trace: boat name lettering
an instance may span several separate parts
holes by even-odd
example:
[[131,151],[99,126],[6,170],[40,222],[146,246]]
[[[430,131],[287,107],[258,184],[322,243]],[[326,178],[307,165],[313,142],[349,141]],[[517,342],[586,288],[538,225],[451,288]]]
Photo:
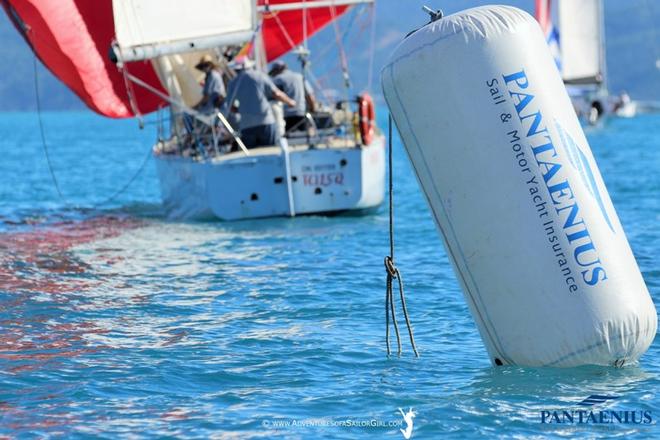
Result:
[[324,171],[333,171],[337,168],[335,164],[321,164],[317,165],[313,165],[315,166],[307,165],[303,165],[301,168],[302,172],[308,172],[317,171],[315,172]]
[[325,187],[333,185],[343,185],[344,181],[344,174],[341,172],[332,172],[328,173],[319,173],[303,174],[303,185],[317,187],[321,186]]

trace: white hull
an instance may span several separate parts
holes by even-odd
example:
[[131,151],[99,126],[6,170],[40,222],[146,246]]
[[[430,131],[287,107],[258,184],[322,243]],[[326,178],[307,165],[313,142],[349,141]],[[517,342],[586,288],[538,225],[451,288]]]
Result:
[[251,156],[245,156],[242,152],[232,153],[205,161],[180,156],[154,154],[161,187],[163,202],[168,217],[176,219],[189,219],[216,218],[223,220],[234,220],[367,209],[381,205],[384,195],[385,165],[385,140],[383,136],[377,136],[369,147],[357,148],[351,143],[348,147],[336,146],[326,148],[310,149],[306,146],[289,147],[290,187],[287,186],[286,157],[280,147],[269,147],[250,150]]
[[615,111],[615,115],[619,117],[626,118],[632,118],[636,116],[637,112],[637,107],[636,102],[632,101],[625,104],[619,108]]
[[[582,96],[575,96],[571,97],[572,104],[580,121],[583,125],[595,125],[604,117],[634,118],[637,114],[637,103],[634,101],[630,101],[618,106],[612,103],[612,99],[606,95],[599,96],[595,94],[587,94]],[[602,113],[596,112],[591,104],[595,101],[601,102],[602,108]]]

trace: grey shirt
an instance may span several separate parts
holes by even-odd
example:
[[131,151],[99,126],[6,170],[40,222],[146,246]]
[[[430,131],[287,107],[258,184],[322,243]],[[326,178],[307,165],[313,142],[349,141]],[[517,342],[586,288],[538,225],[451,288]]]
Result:
[[225,88],[221,73],[215,69],[211,69],[206,75],[202,95],[209,97],[205,105],[199,109],[200,112],[205,113],[210,113],[214,111],[217,102],[219,98],[224,98],[226,94]]
[[262,125],[269,125],[275,123],[275,118],[269,100],[274,99],[276,87],[268,76],[264,73],[258,70],[252,69],[243,69],[238,72],[237,76],[230,81],[228,85],[228,101],[227,106],[230,106],[235,100],[239,100],[240,126],[241,130]]
[[272,79],[275,85],[291,98],[297,102],[295,107],[284,106],[284,116],[304,116],[306,112],[306,102],[305,95],[306,93],[311,95],[312,91],[309,83],[303,79],[303,75],[287,68]]

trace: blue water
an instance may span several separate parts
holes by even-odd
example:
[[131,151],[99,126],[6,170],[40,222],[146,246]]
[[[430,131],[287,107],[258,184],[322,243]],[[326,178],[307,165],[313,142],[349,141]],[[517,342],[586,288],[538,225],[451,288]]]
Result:
[[[408,304],[422,358],[414,359],[406,340],[402,358],[384,356],[384,271],[381,260],[387,251],[387,210],[363,216],[311,217],[223,223],[185,223],[164,221],[159,205],[159,188],[152,161],[127,190],[105,207],[94,207],[130,179],[141,166],[155,135],[153,125],[140,132],[134,121],[110,121],[85,113],[45,114],[45,129],[53,166],[67,204],[56,195],[43,154],[36,114],[0,114],[0,392],[0,437],[137,438],[403,438],[398,426],[355,426],[366,424],[401,424],[398,408],[415,410],[413,438],[627,437],[643,439],[660,436],[660,347],[655,342],[639,364],[622,368],[535,369],[491,366],[398,139],[395,146],[397,260],[406,283]],[[651,293],[657,301],[660,292],[660,116],[642,116],[632,120],[613,120],[587,132],[590,142]],[[625,425],[541,425],[541,410],[575,409],[578,402],[593,394],[619,396],[598,409],[652,411],[652,425]]]

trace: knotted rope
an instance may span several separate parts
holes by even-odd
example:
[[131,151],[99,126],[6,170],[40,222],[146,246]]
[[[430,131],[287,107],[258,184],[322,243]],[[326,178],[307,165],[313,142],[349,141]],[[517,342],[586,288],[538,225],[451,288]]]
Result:
[[390,255],[385,257],[384,263],[387,274],[386,287],[385,313],[386,315],[386,339],[387,355],[391,355],[390,342],[390,317],[391,317],[396,336],[398,349],[397,353],[400,357],[402,353],[401,339],[396,318],[393,289],[393,280],[397,279],[402,308],[408,331],[412,348],[416,357],[419,357],[414,338],[413,331],[406,306],[402,276],[395,264],[394,253],[394,222],[393,209],[392,144],[392,121],[391,114],[388,118],[388,141],[389,151],[388,156],[389,178],[389,229]]

